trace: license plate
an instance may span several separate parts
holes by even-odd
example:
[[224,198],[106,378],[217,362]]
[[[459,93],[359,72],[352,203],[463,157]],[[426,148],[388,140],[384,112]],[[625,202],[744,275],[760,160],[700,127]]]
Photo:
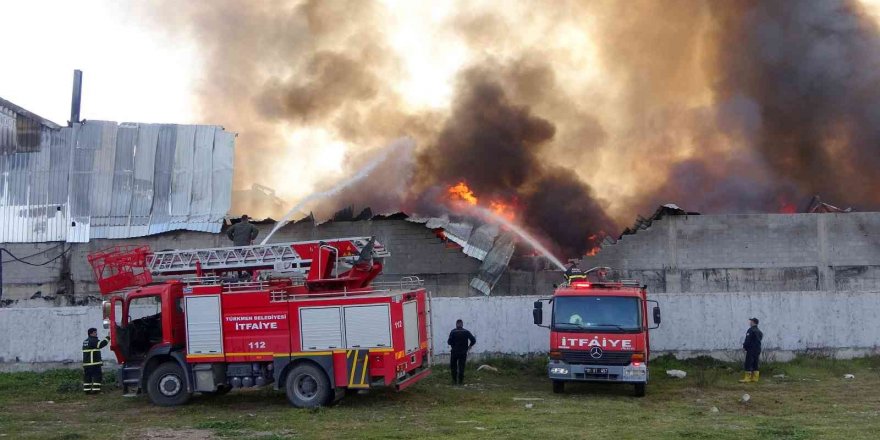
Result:
[[606,368],[585,368],[585,373],[588,374],[608,374],[608,369]]

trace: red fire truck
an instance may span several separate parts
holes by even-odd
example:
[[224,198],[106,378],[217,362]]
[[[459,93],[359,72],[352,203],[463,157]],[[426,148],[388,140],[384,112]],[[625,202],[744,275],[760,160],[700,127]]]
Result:
[[[635,281],[622,280],[608,281],[611,268],[595,268],[583,273],[569,275],[565,283],[557,287],[552,298],[535,301],[533,312],[534,324],[550,328],[550,344],[548,372],[555,393],[563,393],[566,381],[581,381],[634,384],[635,396],[644,397],[648,380],[649,330],[659,327],[661,319],[659,306],[656,301],[648,300],[646,287]],[[552,304],[551,325],[543,325],[543,301]],[[653,327],[648,324],[648,302],[653,304]]]
[[[347,389],[387,387],[403,390],[430,374],[431,353],[430,322],[430,297],[417,277],[406,278],[399,283],[373,283],[389,253],[370,236],[329,240],[209,249],[152,252],[146,247],[114,247],[88,256],[103,294],[110,297],[103,305],[105,328],[110,328],[111,348],[120,363],[119,380],[126,395],[145,393],[155,405],[170,406],[185,404],[193,393],[221,395],[233,389],[272,385],[285,391],[290,404],[296,407],[316,407],[337,401]],[[165,276],[164,280],[153,281],[153,276]]]

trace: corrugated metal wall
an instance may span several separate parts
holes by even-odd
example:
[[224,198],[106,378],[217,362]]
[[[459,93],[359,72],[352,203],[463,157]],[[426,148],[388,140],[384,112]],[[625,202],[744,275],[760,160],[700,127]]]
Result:
[[85,242],[95,238],[117,238],[134,237],[181,229],[211,232],[219,232],[223,218],[230,208],[231,199],[234,135],[217,126],[125,123],[90,121],[70,127],[53,128],[36,121],[41,135],[35,136],[34,122],[16,124],[16,112],[0,105],[0,242],[39,242],[54,241]]

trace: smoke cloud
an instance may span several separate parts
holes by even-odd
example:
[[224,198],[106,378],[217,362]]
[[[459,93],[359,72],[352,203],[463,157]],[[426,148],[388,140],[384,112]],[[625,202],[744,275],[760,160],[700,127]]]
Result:
[[704,213],[775,212],[820,193],[826,201],[863,210],[880,208],[880,32],[876,21],[858,0],[750,1],[644,1],[464,2],[440,5],[414,2],[272,1],[258,3],[229,1],[137,7],[165,29],[200,45],[204,80],[199,92],[204,120],[238,132],[235,185],[241,189],[255,183],[272,187],[289,203],[346,178],[382,146],[407,135],[419,145],[413,159],[387,160],[372,179],[315,208],[324,214],[346,206],[371,207],[375,212],[402,209],[418,214],[435,214],[447,187],[464,180],[480,198],[513,204],[524,227],[551,241],[564,256],[574,256],[592,247],[603,233],[614,235],[637,214],[651,212],[658,204],[670,202]]

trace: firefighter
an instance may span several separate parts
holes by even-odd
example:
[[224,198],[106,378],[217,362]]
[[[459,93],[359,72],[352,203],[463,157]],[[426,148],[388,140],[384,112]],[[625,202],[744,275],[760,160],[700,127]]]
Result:
[[574,262],[570,262],[568,267],[565,272],[564,276],[567,282],[570,283],[576,280],[582,280],[586,279],[586,275],[580,270]]
[[760,357],[763,334],[758,327],[759,320],[756,317],[749,319],[749,326],[743,344],[743,348],[746,353],[744,365],[744,378],[739,382],[743,383],[758,382],[759,378],[759,357]]
[[240,221],[227,230],[227,236],[232,241],[234,246],[247,246],[252,245],[259,232],[259,231],[254,225],[249,222],[249,216],[245,214],[241,216]]
[[107,346],[110,340],[110,335],[101,340],[97,339],[97,328],[90,328],[87,332],[88,337],[82,342],[83,366],[84,372],[83,389],[86,394],[96,394],[101,392],[102,376],[102,364],[101,349]]
[[468,351],[475,345],[476,340],[471,332],[463,328],[463,321],[459,318],[456,322],[456,327],[451,331],[447,342],[451,349],[450,367],[453,381],[453,384],[461,385],[463,382],[464,372]]

